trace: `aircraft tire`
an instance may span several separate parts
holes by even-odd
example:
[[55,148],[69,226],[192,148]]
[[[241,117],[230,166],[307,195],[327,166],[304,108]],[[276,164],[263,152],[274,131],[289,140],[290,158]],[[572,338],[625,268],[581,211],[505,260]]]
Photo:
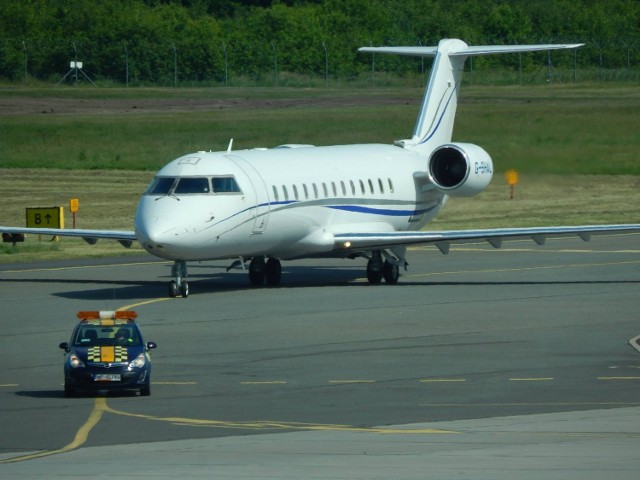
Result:
[[168,288],[169,297],[173,298],[177,297],[178,293],[178,289],[176,281],[171,281],[169,284],[169,290]]
[[266,267],[265,271],[266,281],[269,286],[275,286],[279,284],[281,280],[282,272],[281,262],[275,258],[269,258],[266,263]]
[[186,282],[182,282],[180,286],[180,293],[183,298],[187,298],[189,295],[189,284]]
[[386,283],[391,284],[397,284],[399,277],[399,269],[397,264],[385,261],[383,267],[383,276]]
[[382,266],[380,261],[372,259],[367,262],[367,278],[370,284],[374,284],[376,285],[381,283],[383,276]]
[[254,257],[250,263],[249,268],[249,279],[252,286],[258,287],[263,285],[265,280],[265,272],[266,266],[263,257]]

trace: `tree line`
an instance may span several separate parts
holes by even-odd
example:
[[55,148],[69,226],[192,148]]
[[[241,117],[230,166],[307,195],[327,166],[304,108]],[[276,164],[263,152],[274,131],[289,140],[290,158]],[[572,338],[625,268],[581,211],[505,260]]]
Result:
[[[368,45],[435,45],[442,38],[459,38],[470,44],[509,44],[574,42],[587,43],[578,53],[553,53],[557,61],[574,66],[613,69],[637,68],[640,61],[640,2],[629,0],[329,0],[322,1],[302,0],[100,0],[1,0],[0,5],[0,78],[11,81],[59,79],[70,67],[70,61],[82,61],[85,69],[94,79],[118,83],[161,84],[184,82],[227,82],[229,78],[257,79],[280,72],[310,76],[350,79],[372,69],[372,57],[357,52],[358,47]],[[496,56],[474,59],[473,69],[500,68],[532,70],[538,66],[541,58],[530,54],[524,56]],[[403,58],[376,56],[374,68],[401,75],[414,73],[422,67],[419,60],[409,61]]]

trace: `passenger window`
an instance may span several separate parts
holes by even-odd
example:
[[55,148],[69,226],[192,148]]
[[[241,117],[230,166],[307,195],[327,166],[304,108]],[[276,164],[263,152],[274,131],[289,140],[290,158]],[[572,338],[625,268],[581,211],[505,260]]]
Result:
[[314,194],[314,196],[317,200],[319,198],[319,194],[317,186],[314,182],[312,185]]
[[322,184],[324,196],[326,198],[328,198],[328,190],[326,185],[327,184],[323,182]]
[[340,181],[341,188],[343,196],[346,196],[346,189],[345,185],[343,181]]
[[374,194],[374,189],[373,184],[371,180],[372,179],[368,179],[368,183],[371,195],[372,194]]
[[297,186],[295,185],[293,185],[293,191],[295,200],[299,200],[299,196]]
[[232,176],[224,176],[222,177],[212,177],[213,191],[215,193],[242,193],[234,177]]
[[331,182],[333,194],[334,197],[337,197],[337,191],[335,182]]
[[210,189],[208,179],[204,177],[185,177],[183,178],[179,178],[176,186],[173,192],[177,195],[182,194],[204,194],[209,193]]
[[151,183],[147,190],[146,194],[155,195],[168,195],[177,177],[156,177]]
[[364,184],[362,180],[359,180],[360,187],[361,189],[361,193],[364,195],[366,193]]
[[352,195],[355,195],[356,193],[356,189],[353,181],[351,180],[350,179],[350,184]]
[[276,202],[279,200],[278,191],[277,192],[277,188],[275,185],[271,188],[273,188],[274,198]]
[[284,200],[287,201],[289,200],[288,190],[287,190],[286,186],[283,185],[282,189],[283,187]]
[[394,193],[394,189],[393,184],[391,179],[389,177],[388,181],[390,193]]
[[307,184],[303,184],[303,188],[305,197],[305,199],[307,199],[309,198],[309,194],[308,189],[306,185]]
[[382,180],[379,177],[378,181],[379,189],[380,189],[380,193],[384,194],[384,188]]

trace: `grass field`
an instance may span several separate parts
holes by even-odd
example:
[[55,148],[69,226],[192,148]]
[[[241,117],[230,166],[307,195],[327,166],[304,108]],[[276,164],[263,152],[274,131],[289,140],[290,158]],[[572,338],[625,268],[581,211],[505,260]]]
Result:
[[[67,205],[70,197],[80,198],[79,228],[131,229],[138,197],[153,176],[154,171],[173,158],[194,150],[224,150],[232,137],[236,149],[292,143],[333,144],[371,142],[388,143],[411,135],[422,89],[353,90],[285,89],[56,89],[29,90],[0,88],[0,187],[5,201],[0,218],[1,225],[24,225],[25,207]],[[640,89],[623,86],[587,86],[557,85],[541,87],[469,87],[462,91],[454,139],[480,144],[492,155],[497,172],[489,189],[474,199],[453,199],[433,224],[433,229],[538,225],[639,222],[640,186]],[[64,239],[57,243],[31,237],[23,246],[0,245],[0,263],[37,259],[111,255],[126,252],[119,244],[103,241],[90,247],[81,240]],[[514,200],[508,200],[508,188],[500,172],[514,167],[522,176]],[[66,208],[67,228],[72,224]]]

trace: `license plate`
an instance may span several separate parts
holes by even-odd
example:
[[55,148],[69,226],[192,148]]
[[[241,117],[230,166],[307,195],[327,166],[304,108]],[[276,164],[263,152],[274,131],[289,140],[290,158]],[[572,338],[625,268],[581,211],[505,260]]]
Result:
[[119,374],[94,374],[94,381],[97,382],[117,382],[121,381],[121,375]]

